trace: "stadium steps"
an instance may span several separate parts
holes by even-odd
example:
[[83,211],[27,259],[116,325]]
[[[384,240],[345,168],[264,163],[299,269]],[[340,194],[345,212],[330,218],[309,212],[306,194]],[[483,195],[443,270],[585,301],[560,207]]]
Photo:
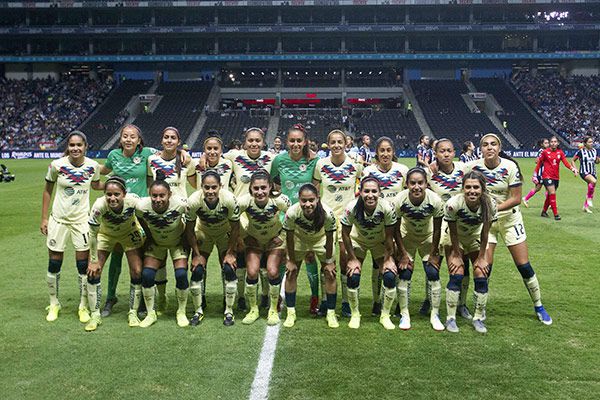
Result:
[[202,112],[200,116],[196,122],[188,138],[185,143],[189,146],[190,149],[194,149],[202,131],[207,120],[206,112]]
[[221,91],[219,85],[218,86],[215,81],[215,83],[212,88],[206,101],[206,105],[208,105],[209,109],[209,111],[215,111],[219,109],[219,101],[221,97]]
[[411,103],[412,107],[412,112],[417,122],[422,133],[431,137],[434,137],[431,128],[427,122],[424,116],[423,112],[417,99],[409,83],[405,83],[403,86],[403,89],[405,97]]
[[280,112],[274,112],[272,116],[270,117],[269,122],[268,128],[266,134],[266,139],[267,143],[273,143],[273,141],[278,132],[278,129],[280,121]]

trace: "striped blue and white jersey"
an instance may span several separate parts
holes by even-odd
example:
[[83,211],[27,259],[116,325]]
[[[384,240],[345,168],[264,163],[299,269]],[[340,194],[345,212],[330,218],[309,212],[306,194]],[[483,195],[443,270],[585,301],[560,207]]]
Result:
[[581,176],[591,175],[596,176],[596,166],[595,164],[598,157],[597,149],[593,148],[591,149],[583,148],[578,150],[574,157],[574,161],[578,159],[580,161],[579,172]]

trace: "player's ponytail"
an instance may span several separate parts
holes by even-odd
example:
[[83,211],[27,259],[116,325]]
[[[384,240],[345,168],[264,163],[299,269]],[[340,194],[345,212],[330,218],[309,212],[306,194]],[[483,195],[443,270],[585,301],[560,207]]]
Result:
[[299,190],[299,195],[304,191],[309,191],[314,194],[317,198],[317,202],[315,208],[313,223],[313,226],[316,232],[320,231],[323,226],[324,226],[326,215],[325,211],[322,205],[318,190],[312,183],[308,183],[301,186]]
[[493,216],[493,210],[492,199],[487,189],[486,179],[484,175],[480,172],[474,170],[467,173],[463,178],[463,191],[465,182],[469,179],[473,179],[478,181],[482,189],[482,192],[480,200],[481,212],[482,223],[487,224],[491,224]]

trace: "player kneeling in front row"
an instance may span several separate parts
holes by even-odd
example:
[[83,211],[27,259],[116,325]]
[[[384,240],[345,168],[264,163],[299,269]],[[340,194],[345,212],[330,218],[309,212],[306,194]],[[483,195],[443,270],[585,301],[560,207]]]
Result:
[[247,325],[254,322],[260,317],[257,302],[257,288],[261,258],[264,254],[267,258],[267,274],[269,282],[269,290],[270,304],[268,315],[267,324],[272,325],[278,324],[280,320],[277,309],[281,280],[278,267],[282,264],[285,254],[285,244],[280,236],[282,228],[281,220],[278,213],[287,211],[290,204],[289,199],[284,195],[272,197],[273,185],[269,173],[264,170],[257,170],[251,177],[249,190],[251,195],[245,195],[239,202],[241,213],[246,213],[249,222],[246,229],[244,243],[246,247],[246,262],[247,272],[245,288],[245,295],[248,301],[249,311],[242,322]]
[[488,279],[491,269],[486,257],[486,250],[490,228],[493,222],[497,220],[496,202],[492,200],[487,191],[485,178],[480,172],[472,171],[465,175],[463,181],[463,194],[459,194],[451,198],[446,205],[444,218],[448,222],[450,243],[445,239],[444,244],[450,276],[446,292],[447,315],[446,328],[449,332],[459,332],[456,320],[456,314],[464,272],[463,258],[465,254],[472,262],[474,279],[474,300],[475,310],[472,323],[476,331],[480,333],[486,333],[487,329],[484,323],[486,315],[486,307],[488,295]]
[[155,310],[155,298],[156,288],[155,279],[157,270],[166,262],[167,255],[170,254],[175,269],[176,289],[176,294],[178,305],[176,316],[178,326],[183,327],[188,326],[189,322],[185,314],[189,287],[187,275],[187,264],[188,254],[183,245],[184,224],[183,217],[187,207],[178,196],[171,196],[170,185],[163,180],[156,180],[150,186],[149,191],[150,197],[141,199],[136,206],[136,213],[148,237],[144,257],[142,275],[142,291],[148,312],[146,318],[140,322],[140,327],[149,327],[157,321],[157,314]]
[[127,193],[125,180],[117,176],[112,176],[105,183],[104,196],[97,199],[92,207],[89,220],[90,232],[90,255],[87,273],[88,301],[91,314],[91,319],[85,327],[85,331],[94,331],[101,322],[99,304],[101,296],[100,283],[101,274],[108,257],[115,248],[122,248],[127,257],[130,274],[130,298],[128,318],[129,327],[137,327],[140,323],[137,314],[141,299],[141,293],[142,247],[144,243],[144,232],[135,214],[135,208],[139,198],[136,194]]
[[[408,306],[411,280],[413,271],[415,255],[418,252],[422,260],[427,279],[428,297],[431,303],[430,322],[434,330],[443,331],[444,327],[439,318],[439,309],[441,298],[441,286],[439,273],[440,263],[439,249],[442,221],[444,209],[441,197],[431,190],[427,189],[427,174],[421,167],[414,167],[407,174],[406,181],[408,189],[399,193],[394,202],[399,223],[395,235],[399,256],[397,292],[401,315],[399,327],[404,330],[410,329],[411,325]],[[393,329],[394,325],[389,318],[390,310],[396,291],[396,285],[392,285],[396,276],[396,271],[389,270],[384,273],[385,288],[384,309],[381,316],[380,321],[386,329]]]
[[[348,254],[347,272],[348,276],[348,295],[351,311],[351,317],[348,326],[354,329],[360,328],[359,291],[362,265],[369,249],[376,265],[382,265],[384,271],[392,271],[396,268],[393,260],[394,246],[394,232],[397,220],[393,206],[385,200],[380,198],[381,190],[377,179],[369,176],[362,179],[359,189],[359,197],[348,205],[341,220],[342,228],[342,238]],[[389,287],[389,282],[384,282],[385,287]]]
[[[203,320],[202,299],[203,288],[207,262],[214,247],[216,246],[225,281],[225,298],[224,325],[229,326],[234,325],[233,307],[237,293],[236,260],[236,249],[239,236],[239,227],[240,209],[234,195],[230,192],[222,189],[219,173],[209,170],[202,174],[200,184],[201,190],[194,193],[188,198],[188,211],[186,215],[186,236],[192,245],[194,257],[199,257],[192,264],[192,271],[190,289],[195,309],[195,313],[190,322],[193,327],[197,325]],[[193,224],[196,220],[198,216],[198,221],[195,225],[195,232]]]
[[335,328],[339,327],[335,312],[337,296],[336,279],[336,270],[334,254],[334,235],[336,231],[336,218],[332,211],[322,205],[317,188],[311,184],[305,184],[299,188],[299,202],[291,206],[287,211],[283,224],[283,228],[286,232],[286,245],[288,257],[286,270],[285,297],[287,308],[287,317],[283,325],[290,328],[295,324],[296,316],[295,306],[296,300],[297,280],[299,268],[307,252],[313,252],[319,260],[324,271],[327,311],[327,320],[329,328]]

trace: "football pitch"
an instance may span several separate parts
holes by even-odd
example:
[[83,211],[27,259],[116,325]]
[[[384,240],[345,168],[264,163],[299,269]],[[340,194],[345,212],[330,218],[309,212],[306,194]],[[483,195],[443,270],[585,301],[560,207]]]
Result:
[[[280,328],[268,392],[269,399],[344,399],[391,398],[432,399],[600,399],[600,332],[598,255],[600,247],[600,196],[596,197],[597,211],[590,215],[580,211],[587,188],[582,180],[563,168],[557,200],[562,222],[539,217],[543,195],[542,191],[530,200],[530,209],[523,207],[531,261],[540,281],[543,303],[554,320],[553,326],[543,326],[534,315],[532,303],[506,248],[500,243],[496,252],[488,305],[487,335],[477,334],[466,320],[459,318],[460,334],[433,332],[428,319],[417,314],[424,295],[424,271],[415,267],[411,298],[412,330],[385,331],[371,311],[370,263],[364,266],[361,287],[362,328],[353,331],[347,327],[348,318],[340,318],[340,329],[329,330],[324,319],[309,316],[309,284],[303,269],[298,280],[298,319],[293,329]],[[236,324],[231,328],[222,326],[220,271],[213,257],[208,268],[208,304],[204,321],[197,328],[178,328],[175,321],[175,301],[173,270],[169,268],[169,308],[154,326],[144,329],[127,327],[129,276],[124,263],[114,314],[106,319],[96,332],[86,333],[77,318],[78,292],[73,249],[67,249],[61,275],[60,299],[63,307],[58,321],[49,324],[45,319],[48,298],[45,277],[48,256],[44,238],[39,231],[42,192],[48,160],[3,160],[16,177],[15,183],[0,183],[0,267],[0,399],[104,399],[141,398],[249,399],[266,331],[266,311],[251,327],[240,324],[244,314],[236,311]],[[530,180],[534,160],[519,160],[525,178],[524,195],[532,186]],[[443,287],[447,283],[448,274],[444,263],[441,270]],[[443,295],[441,313],[445,320],[445,300]],[[101,282],[106,288],[106,271]],[[467,300],[472,310],[472,295]]]

